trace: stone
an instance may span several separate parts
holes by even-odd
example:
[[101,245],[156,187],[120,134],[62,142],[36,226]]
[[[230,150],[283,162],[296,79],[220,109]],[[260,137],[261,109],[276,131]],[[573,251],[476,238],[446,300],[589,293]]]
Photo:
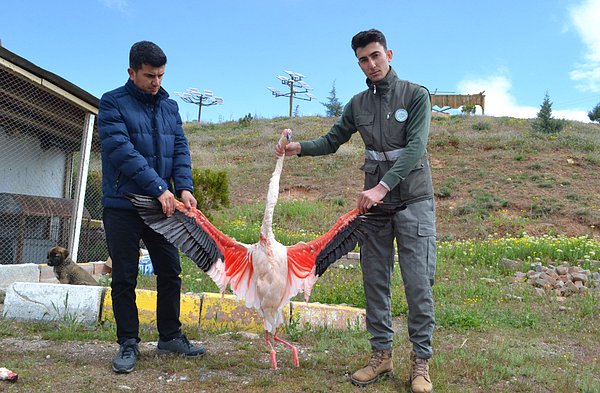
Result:
[[29,263],[27,264],[22,264],[0,265],[0,291],[5,292],[10,285],[15,282],[32,282],[37,283],[40,279],[40,270],[38,264]]
[[565,294],[569,294],[576,293],[579,291],[579,288],[570,280],[566,282],[565,289]]
[[582,282],[585,284],[588,280],[588,276],[582,273],[573,273],[572,276],[572,281],[575,282]]
[[545,291],[543,288],[536,287],[535,289],[534,287],[536,294],[541,296],[545,295],[546,292]]
[[501,258],[499,262],[499,266],[506,269],[510,271],[515,271],[519,269],[520,263],[520,262],[506,258]]
[[357,329],[364,330],[366,327],[366,315],[364,309],[347,306],[335,306],[317,303],[296,302],[294,300],[291,304],[291,320],[302,326],[308,324],[312,326],[317,326],[343,330],[346,329]]
[[531,264],[531,270],[535,271],[536,272],[542,272],[543,270],[542,264],[540,262],[536,262]]
[[581,270],[582,269],[578,266],[570,266],[568,270],[570,274],[577,273],[579,273]]
[[100,313],[100,307],[106,287],[96,286],[74,285],[63,284],[15,282],[9,286],[4,303],[4,318],[22,321],[53,321],[69,323],[80,323],[84,325],[91,326],[98,322]]
[[564,266],[558,266],[555,270],[558,275],[561,276],[566,275],[568,272],[568,268]]

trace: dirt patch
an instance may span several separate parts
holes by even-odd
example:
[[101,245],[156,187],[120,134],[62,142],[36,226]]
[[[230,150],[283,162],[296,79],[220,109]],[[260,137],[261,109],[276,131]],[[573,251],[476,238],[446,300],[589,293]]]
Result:
[[[127,374],[115,374],[111,367],[112,361],[118,350],[118,344],[101,341],[54,341],[35,338],[24,339],[18,338],[5,338],[0,340],[0,353],[4,352],[4,363],[13,364],[9,368],[19,375],[19,380],[14,384],[0,382],[0,392],[6,391],[27,392],[57,391],[61,385],[69,391],[152,392],[207,392],[222,391],[219,386],[228,386],[227,391],[239,391],[234,387],[247,385],[253,380],[260,379],[279,372],[271,369],[267,351],[261,338],[257,335],[236,333],[235,338],[230,334],[220,335],[199,343],[207,348],[207,355],[203,358],[190,359],[174,356],[160,356],[155,353],[157,342],[140,342],[140,354],[134,372]],[[231,364],[236,364],[242,359],[252,365],[251,371],[244,375],[220,364],[228,359]],[[279,348],[279,357],[282,370],[292,367],[287,351]],[[306,360],[307,352],[305,348],[299,348],[301,362]],[[261,354],[250,350],[251,356],[245,348],[262,348]],[[5,356],[9,353],[19,353],[19,356]]]
[[311,200],[309,201],[317,200],[320,196],[319,191],[312,188],[308,186],[293,186],[289,187],[284,187],[280,189],[279,198],[282,200]]

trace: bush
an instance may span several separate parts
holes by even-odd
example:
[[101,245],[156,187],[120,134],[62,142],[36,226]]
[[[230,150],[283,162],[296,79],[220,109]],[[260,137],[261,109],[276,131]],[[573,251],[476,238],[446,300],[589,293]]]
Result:
[[475,122],[472,126],[472,129],[475,130],[480,131],[489,130],[491,129],[491,125],[490,124],[486,122],[481,121],[476,123]]
[[466,104],[462,106],[461,110],[462,114],[467,115],[471,115],[475,114],[476,110],[476,106],[473,104]]
[[[92,171],[94,170],[88,172],[87,181],[86,191],[84,203],[85,208],[87,209],[92,219],[102,220],[103,208],[101,204],[102,188],[102,175],[101,171]],[[73,187],[75,187],[75,183],[73,183]]]
[[246,127],[250,125],[253,119],[253,117],[250,112],[248,114],[238,120],[239,126],[244,127]]
[[197,208],[205,213],[209,210],[218,210],[229,205],[228,175],[227,171],[214,171],[210,169],[204,169],[202,170],[194,168],[192,172],[194,187],[194,196],[197,201]]
[[591,110],[593,111],[588,112],[588,116],[591,121],[596,122],[600,122],[600,103],[599,103]]

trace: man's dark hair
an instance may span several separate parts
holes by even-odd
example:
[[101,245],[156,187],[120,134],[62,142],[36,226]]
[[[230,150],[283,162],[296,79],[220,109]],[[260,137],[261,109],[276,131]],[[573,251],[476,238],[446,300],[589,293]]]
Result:
[[159,46],[149,41],[141,41],[132,45],[129,57],[129,65],[135,72],[141,69],[143,64],[147,64],[153,67],[161,67],[165,65],[167,61],[167,57]]
[[351,45],[354,52],[356,53],[357,48],[364,47],[373,42],[376,42],[381,44],[386,51],[387,49],[387,44],[386,39],[384,35],[381,31],[375,29],[371,29],[366,31],[362,31],[358,33],[352,38]]

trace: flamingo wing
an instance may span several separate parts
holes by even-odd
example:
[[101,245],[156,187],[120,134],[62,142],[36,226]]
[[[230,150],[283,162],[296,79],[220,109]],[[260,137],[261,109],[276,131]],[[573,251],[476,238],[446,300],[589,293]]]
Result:
[[234,293],[240,297],[245,297],[254,291],[252,284],[253,269],[252,264],[251,246],[239,242],[229,237],[216,228],[200,210],[193,208],[189,210],[180,202],[176,200],[176,210],[169,218],[163,213],[161,204],[156,198],[128,193],[127,198],[131,201],[145,223],[155,231],[161,234],[190,258],[214,280],[222,293],[229,284]]
[[306,299],[308,298],[315,282],[327,269],[333,263],[351,251],[368,236],[375,233],[389,222],[394,213],[405,208],[405,205],[397,206],[389,206],[385,204],[379,204],[366,213],[360,214],[358,209],[354,209],[341,216],[336,222],[331,229],[321,236],[306,243],[302,242],[287,248],[289,269],[288,278],[293,289],[292,297],[301,291],[305,292]]

